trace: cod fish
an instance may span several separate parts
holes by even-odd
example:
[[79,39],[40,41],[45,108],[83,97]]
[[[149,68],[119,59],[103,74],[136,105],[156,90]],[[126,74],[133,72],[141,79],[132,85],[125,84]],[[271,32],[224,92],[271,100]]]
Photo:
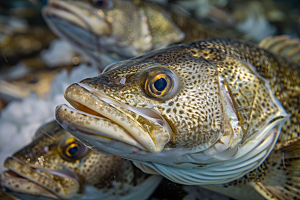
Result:
[[[57,0],[50,0],[47,5],[43,10],[43,15],[45,20],[49,26],[56,34],[72,43],[82,53],[89,57],[89,59],[98,65],[107,66],[102,63],[107,63],[111,60],[115,61],[119,59],[128,58],[141,55],[147,52],[180,42],[188,42],[215,37],[233,37],[238,34],[231,33],[227,35],[225,30],[219,32],[215,31],[212,27],[208,27],[197,22],[193,19],[178,12],[170,12],[153,2],[145,1],[102,0],[85,0],[81,1],[69,0],[65,1]],[[118,55],[113,56],[101,54],[101,59],[99,62],[99,52],[105,52],[114,53]]]
[[12,191],[12,195],[16,196],[22,199],[46,199],[50,198],[71,199],[147,199],[152,193],[161,181],[163,177],[145,174],[133,165],[131,161],[114,156],[108,156],[90,150],[61,127],[55,120],[42,126],[36,133],[32,142],[28,145],[5,160],[4,165],[8,170],[1,173],[1,186],[7,190]]
[[205,40],[183,44],[155,51],[145,55],[110,65],[98,76],[85,79],[68,87],[65,91],[65,98],[74,108],[64,105],[56,106],[56,119],[64,128],[90,148],[109,155],[115,155],[132,160],[136,166],[146,173],[159,174],[174,182],[189,185],[198,185],[227,195],[239,199],[300,199],[299,175],[300,153],[299,105],[300,67],[298,63],[292,62],[280,55],[274,54],[251,43],[235,39],[222,38]]

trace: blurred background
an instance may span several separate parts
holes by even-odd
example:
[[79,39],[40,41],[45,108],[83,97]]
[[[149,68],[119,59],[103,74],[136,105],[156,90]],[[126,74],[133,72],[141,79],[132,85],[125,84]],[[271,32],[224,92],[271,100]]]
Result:
[[[48,27],[41,14],[41,9],[47,4],[47,0],[0,0],[0,162],[2,163],[5,158],[31,141],[34,131],[44,123],[54,119],[54,109],[58,104],[66,103],[63,97],[63,91],[70,84],[87,77],[96,76],[101,71],[93,66],[89,59],[80,54],[71,44],[55,35]],[[198,24],[203,25],[209,36],[211,31],[212,35],[220,30],[252,42],[257,43],[267,36],[280,35],[288,35],[292,38],[300,38],[300,0],[294,0],[180,0],[152,0],[172,12],[179,12],[183,15],[194,20]],[[111,51],[110,56],[114,58],[111,62],[123,59]],[[185,28],[193,30],[193,26]],[[1,164],[0,171],[4,170]]]

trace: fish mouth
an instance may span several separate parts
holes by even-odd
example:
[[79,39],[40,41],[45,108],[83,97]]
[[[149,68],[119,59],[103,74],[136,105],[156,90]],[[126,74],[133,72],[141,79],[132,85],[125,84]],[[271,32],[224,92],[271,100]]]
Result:
[[[115,142],[122,143],[128,146],[135,148],[134,151],[138,150],[147,151],[154,153],[158,153],[162,151],[165,145],[171,140],[172,133],[171,129],[165,119],[158,113],[154,110],[149,108],[138,108],[123,104],[82,83],[76,83],[69,86],[65,91],[65,98],[74,108],[69,107],[66,105],[61,105],[57,106],[55,114],[57,120],[63,128],[67,130],[85,144],[95,142],[94,139],[103,144],[102,148],[100,147],[104,152]],[[99,147],[100,145],[94,145]]]
[[1,184],[2,188],[7,189],[13,192],[31,195],[35,196],[39,196],[49,198],[55,198],[68,199],[78,192],[80,188],[80,184],[76,175],[72,172],[68,170],[53,170],[33,167],[22,161],[14,157],[9,157],[5,160],[4,165],[8,170],[1,173]]
[[79,43],[79,45],[84,46],[90,49],[95,49],[98,43],[99,37],[103,36],[107,36],[111,34],[111,29],[110,24],[99,16],[85,15],[84,8],[81,8],[73,3],[70,3],[66,1],[56,0],[49,0],[47,6],[43,8],[42,14],[45,20],[52,30],[58,35],[64,38],[73,42]]

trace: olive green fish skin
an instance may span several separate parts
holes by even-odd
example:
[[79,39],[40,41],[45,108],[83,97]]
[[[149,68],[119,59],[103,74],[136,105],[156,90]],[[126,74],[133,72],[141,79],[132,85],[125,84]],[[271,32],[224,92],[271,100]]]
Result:
[[[44,11],[44,17],[54,32],[70,41],[74,44],[79,46],[79,49],[86,51],[85,47],[88,46],[89,50],[94,48],[106,52],[113,52],[125,57],[131,57],[140,55],[146,52],[178,42],[183,39],[184,34],[172,20],[166,10],[154,3],[141,1],[141,2],[130,1],[108,0],[108,6],[98,6],[96,1],[76,1],[70,0],[62,2],[55,0],[50,0]],[[60,21],[67,23],[73,28],[76,27],[85,32],[82,36],[80,32],[74,34],[74,30],[65,27],[63,28],[59,25]]]
[[[36,196],[43,196],[53,198],[74,199],[84,199],[88,197],[93,198],[103,198],[111,199],[126,198],[128,194],[130,196],[131,189],[137,187],[150,177],[150,176],[142,172],[138,169],[129,161],[118,157],[101,154],[88,149],[60,126],[55,120],[40,128],[33,140],[32,143],[22,149],[13,155],[12,158],[7,158],[4,164],[4,166],[21,176],[29,179],[29,182],[24,179],[16,179],[6,180],[3,173],[1,180],[2,186],[7,187],[15,192],[24,193],[21,188],[26,187],[27,193]],[[36,185],[46,188],[45,194],[35,191]],[[78,151],[75,156],[69,155],[73,151],[69,149],[75,146]],[[54,172],[61,173],[63,176],[56,176]],[[153,183],[154,185],[159,183],[161,178]],[[140,198],[145,198],[144,194],[140,194]],[[47,190],[50,190],[53,194],[48,194]],[[33,178],[41,176],[38,180]],[[30,180],[35,180],[33,184]],[[75,186],[79,183],[79,188]],[[52,192],[52,187],[56,188]],[[63,190],[64,195],[60,195]],[[21,183],[24,180],[25,184]]]
[[[134,106],[143,107],[154,105],[168,120],[170,116],[178,115],[178,120],[184,119],[182,112],[187,113],[188,105],[183,108],[179,101],[150,99],[141,92],[138,81],[139,77],[138,73],[149,65],[154,65],[158,63],[176,71],[179,75],[183,73],[178,66],[188,67],[188,63],[182,62],[181,57],[185,60],[190,59],[194,62],[195,59],[205,59],[201,62],[215,65],[218,72],[226,81],[233,92],[235,83],[235,88],[239,86],[239,79],[247,78],[252,79],[252,77],[247,77],[247,74],[241,74],[240,78],[236,76],[240,61],[251,63],[259,74],[264,78],[270,80],[270,86],[277,99],[281,102],[284,108],[291,117],[283,126],[280,141],[293,138],[298,136],[300,132],[299,121],[300,121],[299,110],[300,109],[299,90],[300,81],[299,78],[300,72],[299,65],[288,60],[283,57],[271,53],[254,45],[239,40],[231,39],[211,39],[172,47],[150,54],[119,63],[111,67],[114,70],[107,70],[107,72],[98,77],[83,80],[80,82],[105,93],[118,101]],[[260,109],[267,107],[273,107],[266,102],[268,101],[263,102],[263,97],[258,98],[257,106],[262,106],[252,109],[257,109],[256,115],[249,118],[253,104],[249,99],[241,97],[242,95],[237,92],[249,91],[249,86],[236,91],[237,93],[232,94],[236,99],[235,105],[241,112],[239,119],[249,126],[250,120],[261,117],[259,114],[264,115],[264,113],[258,111]],[[126,83],[121,85],[120,81],[120,77],[126,77]],[[255,95],[256,84],[253,84],[253,91],[251,95]],[[197,80],[196,74],[188,79],[191,83],[191,79]],[[176,129],[176,122],[171,126]],[[187,75],[194,73],[192,69]]]
[[[217,38],[178,45],[155,51],[145,55],[113,64],[107,67],[101,75],[83,80],[70,86],[65,90],[65,97],[75,109],[62,105],[57,107],[56,116],[59,123],[82,141],[90,140],[92,147],[133,160],[136,166],[148,173],[161,175],[175,182],[190,185],[199,185],[238,198],[246,197],[243,191],[249,192],[249,199],[258,199],[269,196],[282,196],[284,189],[277,189],[285,186],[293,173],[298,178],[297,172],[291,173],[299,159],[297,146],[299,142],[299,102],[300,68],[299,64],[247,42],[235,39]],[[155,121],[167,130],[162,117],[170,127],[170,140],[166,140],[161,151],[153,152],[146,142],[158,142],[157,136],[151,135],[152,127],[148,121]],[[129,128],[118,136],[108,131],[104,135],[101,130],[110,130],[102,126],[102,121],[106,121],[111,126],[116,126],[123,131],[128,124],[140,125],[152,138],[141,137]],[[284,170],[274,167],[283,162],[289,163]],[[277,185],[270,184],[279,179],[282,175],[282,181]],[[133,142],[144,142],[143,149]],[[122,142],[125,136],[135,141]],[[252,177],[249,181],[243,177]],[[266,173],[259,177],[260,172]],[[277,152],[273,152],[274,145]],[[279,142],[275,146],[279,136]],[[281,152],[283,157],[279,158]]]
[[[251,63],[255,67],[257,72],[263,77],[270,80],[270,86],[272,91],[276,97],[282,104],[287,113],[291,115],[287,122],[283,126],[279,141],[282,141],[298,137],[300,133],[300,100],[299,96],[300,92],[300,68],[299,63],[295,63],[290,61],[284,57],[274,54],[259,48],[255,45],[249,45],[246,43],[236,40],[214,39],[205,44],[205,42],[196,44],[196,48],[207,48],[218,49],[227,56],[233,57]],[[229,70],[228,73],[233,72]]]
[[[150,1],[133,1],[111,0],[106,0],[108,6],[102,6],[96,5],[97,1],[87,1],[89,0],[77,1],[70,0],[66,1],[51,0],[43,10],[44,17],[50,28],[59,36],[69,41],[92,60],[98,60],[100,55],[93,55],[94,49],[103,53],[109,53],[115,58],[117,53],[119,59],[132,57],[142,55],[153,50],[177,43],[190,42],[209,38],[224,37],[232,37],[243,38],[236,30],[219,30],[215,27],[207,24],[201,23],[182,13],[171,8],[162,6]],[[101,63],[108,57],[103,57]]]

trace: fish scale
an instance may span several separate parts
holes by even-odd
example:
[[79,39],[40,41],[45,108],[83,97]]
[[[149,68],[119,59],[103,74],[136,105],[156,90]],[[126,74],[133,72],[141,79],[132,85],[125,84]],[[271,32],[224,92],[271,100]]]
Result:
[[[224,49],[224,52],[230,56],[232,55],[238,59],[244,60],[251,63],[255,66],[257,72],[263,77],[270,80],[270,86],[272,91],[275,95],[277,99],[281,102],[284,108],[291,116],[289,120],[283,126],[281,135],[279,141],[281,141],[299,136],[299,129],[295,128],[299,126],[299,117],[296,116],[299,111],[299,107],[300,103],[298,93],[300,82],[299,78],[300,72],[299,65],[295,63],[289,61],[285,58],[268,52],[262,49],[260,49],[254,46],[244,48],[245,46],[238,42],[229,42],[225,40],[219,40],[217,39],[212,41],[211,46],[215,47],[219,46]],[[260,62],[254,61],[259,57]],[[294,120],[294,123],[289,122],[290,120]]]
[[[96,199],[100,198],[109,199],[145,199],[149,197],[161,181],[161,177],[148,175],[142,172],[134,166],[130,161],[114,156],[109,156],[89,150],[84,145],[79,143],[76,139],[63,129],[59,125],[55,120],[42,126],[36,133],[32,142],[5,160],[4,165],[8,171],[4,171],[1,175],[1,186],[22,199],[50,198],[69,199]],[[65,152],[67,149],[65,145],[75,145],[82,154],[80,157],[69,158]],[[69,151],[69,154],[77,154],[76,153]]]
[[43,10],[43,15],[46,22],[54,33],[70,42],[81,52],[89,57],[89,61],[95,63],[102,71],[106,65],[116,61],[135,56],[143,55],[145,53],[177,43],[194,41],[202,39],[220,37],[244,37],[236,30],[220,30],[215,26],[211,26],[203,22],[198,22],[177,9],[162,6],[150,1],[137,1],[107,0],[112,6],[108,8],[104,6],[99,6],[93,1],[79,1],[69,0],[63,1],[55,0],[51,0]]
[[[174,182],[189,185],[197,185],[240,199],[289,199],[298,197],[298,181],[299,171],[298,162],[300,150],[297,146],[300,138],[293,130],[300,125],[296,119],[299,99],[297,93],[299,85],[299,78],[300,69],[298,64],[278,55],[258,47],[251,43],[235,39],[217,38],[179,45],[155,51],[142,56],[110,65],[102,75],[82,80],[77,87],[86,88],[85,92],[71,99],[66,98],[70,102],[80,102],[92,93],[96,95],[95,102],[110,100],[105,103],[121,105],[123,113],[129,116],[134,116],[132,112],[141,112],[146,120],[153,121],[160,118],[163,127],[170,126],[169,133],[173,138],[166,142],[162,150],[152,151],[147,144],[145,137],[144,150],[135,145],[125,144],[115,137],[112,142],[103,140],[101,131],[96,126],[92,129],[93,134],[76,132],[72,132],[72,128],[79,127],[75,120],[62,117],[57,118],[58,122],[66,129],[84,142],[90,138],[95,139],[88,144],[93,148],[132,160],[136,166],[146,173],[159,174]],[[152,94],[152,80],[157,80],[156,76],[161,76],[162,70],[165,76],[174,77],[165,87],[175,88],[164,93]],[[122,84],[116,84],[114,77],[121,77],[129,73],[131,78]],[[64,93],[72,94],[75,86],[71,85]],[[84,110],[68,108],[74,112],[75,116]],[[109,123],[123,127],[118,121],[113,120]],[[84,106],[93,107],[93,102],[86,101]],[[286,163],[285,167],[276,167],[278,163]],[[139,141],[129,128],[127,132]],[[150,138],[149,142],[156,142],[157,138]],[[63,109],[59,109],[56,113],[63,114]],[[154,112],[158,114],[153,118],[150,114]],[[142,103],[136,105],[137,99]],[[277,73],[281,75],[276,79]]]

